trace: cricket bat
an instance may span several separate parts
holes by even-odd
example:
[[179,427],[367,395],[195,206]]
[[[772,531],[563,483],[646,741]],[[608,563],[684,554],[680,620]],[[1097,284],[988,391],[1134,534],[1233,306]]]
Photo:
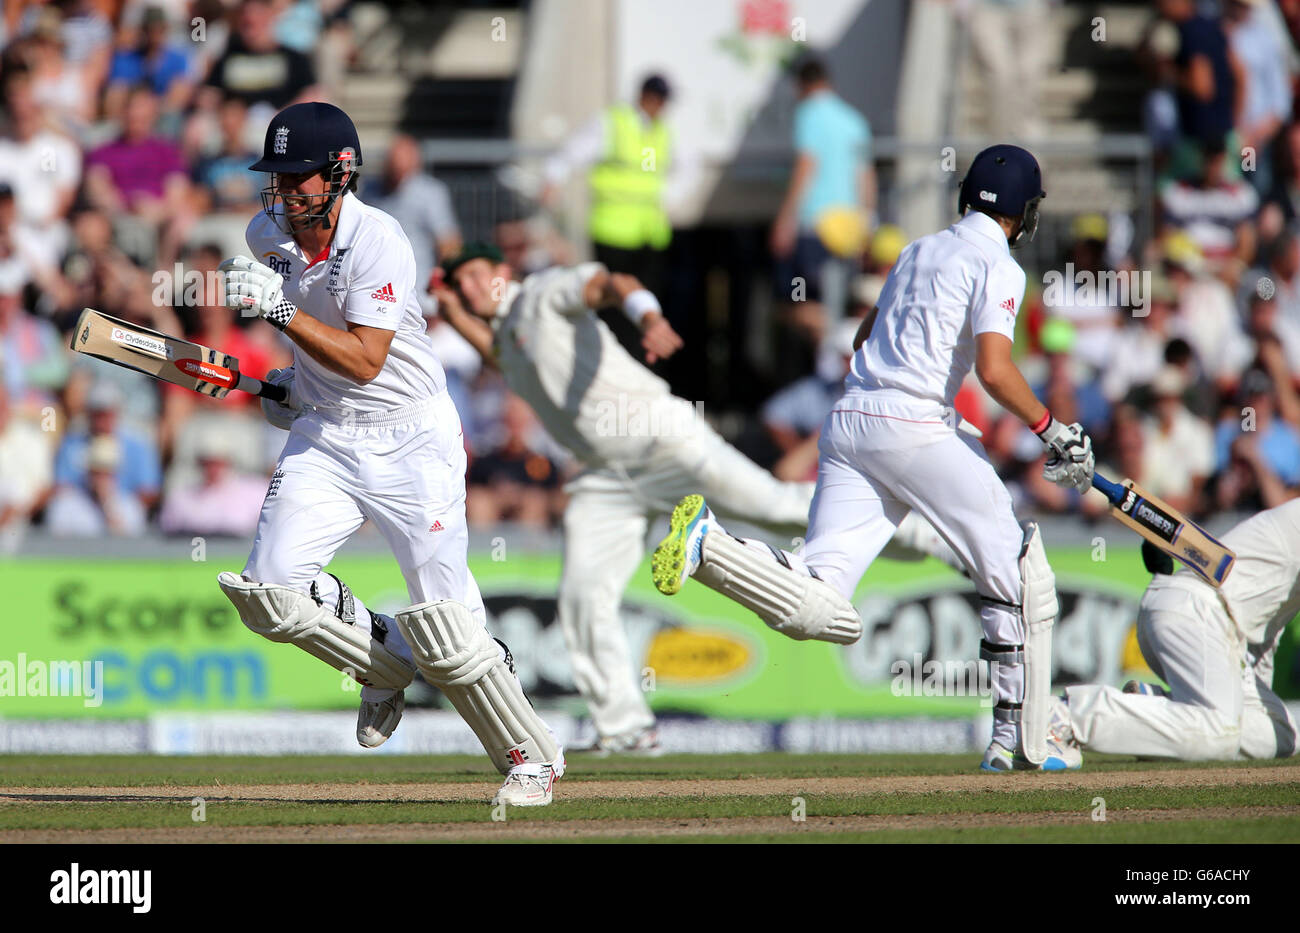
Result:
[[71,350],[138,371],[157,379],[175,384],[214,398],[224,398],[232,388],[281,403],[288,397],[285,388],[239,373],[238,359],[227,354],[86,308],[80,315],[72,337]]
[[1174,508],[1146,492],[1129,478],[1117,484],[1095,473],[1091,485],[1104,494],[1111,504],[1111,515],[1135,531],[1161,550],[1180,561],[1217,589],[1225,581],[1235,561],[1235,553]]

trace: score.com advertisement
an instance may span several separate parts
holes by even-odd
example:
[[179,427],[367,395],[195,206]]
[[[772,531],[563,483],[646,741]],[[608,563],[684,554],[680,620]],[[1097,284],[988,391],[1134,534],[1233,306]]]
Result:
[[[77,562],[19,560],[0,565],[0,592],[8,593],[8,621],[0,638],[0,709],[6,717],[137,717],[160,712],[355,709],[357,688],[349,679],[290,645],[271,643],[246,630],[214,581],[218,569],[209,563],[109,560]],[[791,641],[704,586],[688,584],[675,598],[662,597],[652,589],[648,567],[637,574],[625,598],[623,620],[643,688],[656,712],[694,713],[720,718],[959,716],[975,712],[987,673],[978,662],[979,606],[967,581],[936,562],[904,564],[881,560],[872,567],[855,596],[866,634],[853,646]],[[1094,562],[1088,549],[1051,551],[1062,609],[1054,637],[1054,683],[1121,683],[1130,676],[1153,678],[1143,662],[1134,635],[1137,602],[1148,579],[1136,554],[1112,550],[1106,562]],[[555,585],[560,571],[558,555],[536,555],[495,562],[484,553],[470,559],[485,596],[491,630],[510,646],[525,688],[538,704],[582,712],[556,611]],[[407,604],[401,578],[391,561],[380,557],[341,558],[335,570],[372,608],[391,613]],[[1283,697],[1299,696],[1296,623],[1279,648],[1274,685]],[[410,705],[441,705],[435,691],[425,687],[408,692]]]

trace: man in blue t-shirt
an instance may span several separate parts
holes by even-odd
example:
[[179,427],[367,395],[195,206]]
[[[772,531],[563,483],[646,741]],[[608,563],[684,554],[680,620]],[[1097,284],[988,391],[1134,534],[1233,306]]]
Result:
[[181,110],[188,101],[192,88],[189,59],[182,50],[168,41],[169,26],[165,12],[159,7],[148,7],[144,13],[141,26],[141,40],[137,46],[116,51],[111,61],[105,103],[106,113],[110,116],[120,115],[128,90],[137,85],[146,83],[160,99],[163,113],[168,114]]
[[[770,247],[777,264],[775,284],[778,296],[796,307],[810,305],[818,321],[810,322],[812,331],[824,330],[827,318],[835,321],[841,316],[847,294],[847,269],[837,268],[831,248],[841,244],[825,242],[819,233],[830,216],[856,214],[862,217],[875,207],[876,179],[870,160],[871,133],[866,119],[832,90],[825,66],[816,59],[806,60],[796,71],[799,99],[794,118],[795,165],[780,209],[771,230]],[[824,318],[815,306],[826,305]],[[823,280],[829,267],[833,278]],[[804,285],[802,301],[799,285]]]

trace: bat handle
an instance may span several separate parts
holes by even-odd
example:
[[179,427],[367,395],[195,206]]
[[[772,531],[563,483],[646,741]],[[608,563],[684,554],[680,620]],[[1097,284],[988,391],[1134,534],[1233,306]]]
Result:
[[1126,487],[1107,479],[1100,474],[1094,471],[1091,483],[1094,488],[1103,493],[1112,504],[1117,505],[1121,502],[1126,493]]
[[265,382],[241,373],[238,382],[234,388],[274,402],[285,402],[289,396],[286,387]]

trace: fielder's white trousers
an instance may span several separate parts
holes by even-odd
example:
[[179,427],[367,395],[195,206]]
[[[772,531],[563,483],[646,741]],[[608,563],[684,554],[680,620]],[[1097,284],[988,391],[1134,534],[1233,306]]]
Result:
[[663,438],[643,464],[587,470],[565,487],[570,496],[564,517],[564,553],[557,612],[567,643],[576,684],[587,703],[597,732],[604,739],[651,727],[656,722],[641,689],[642,673],[634,660],[619,611],[623,590],[643,559],[649,521],[668,512],[685,494],[702,493],[713,511],[793,536],[804,534],[813,487],[811,483],[783,483],[736,450],[701,420],[687,437]]
[[[369,519],[389,543],[403,574],[411,604],[440,599],[458,600],[486,624],[483,600],[467,563],[468,534],[465,517],[465,455],[459,415],[445,391],[426,404],[378,416],[335,417],[309,410],[294,421],[263,504],[252,550],[242,573],[254,581],[287,585],[309,593],[314,581],[323,599],[332,604],[338,593],[332,579],[323,572],[343,544]],[[389,624],[389,639],[396,639],[398,653],[410,657],[397,625]],[[369,618],[361,611],[357,623],[369,627]],[[377,697],[373,688],[363,688],[368,700]]]
[[1170,686],[1170,697],[1127,694],[1111,686],[1088,685],[1066,688],[1071,722],[1077,741],[1086,748],[1101,752],[1194,760],[1289,757],[1296,751],[1296,726],[1284,704],[1271,689],[1271,651],[1263,664],[1253,664],[1239,630],[1207,584],[1159,577],[1143,596],[1137,623],[1138,642],[1150,668]]
[[[965,566],[983,602],[980,616],[985,639],[1001,645],[1023,645],[1026,633],[1019,607],[1021,596],[1019,556],[1024,536],[1008,493],[978,441],[955,430],[957,418],[949,408],[892,394],[845,396],[828,417],[821,434],[819,467],[806,544],[798,557],[825,582],[850,601],[863,573],[881,552],[907,514],[914,510],[938,532]],[[994,701],[1020,702],[1023,698],[1023,665],[998,664],[993,677]],[[994,738],[1009,748],[1016,748],[1015,725],[994,721]]]

